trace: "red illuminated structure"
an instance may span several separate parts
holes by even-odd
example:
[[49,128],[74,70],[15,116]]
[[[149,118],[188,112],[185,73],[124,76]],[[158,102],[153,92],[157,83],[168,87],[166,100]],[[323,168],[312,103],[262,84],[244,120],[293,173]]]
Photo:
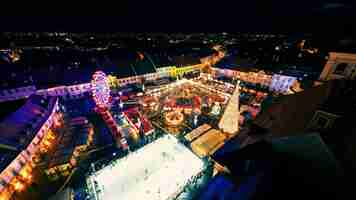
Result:
[[121,130],[112,116],[108,109],[109,108],[111,99],[109,82],[107,77],[105,73],[101,71],[98,71],[93,74],[91,83],[91,87],[92,95],[96,105],[96,110],[102,117],[108,126],[111,132],[115,138],[117,142],[117,145],[122,147],[123,149],[127,150],[129,147],[125,138],[124,138]]
[[91,83],[91,87],[93,98],[95,102],[98,107],[108,107],[110,102],[111,97],[110,94],[110,89],[109,82],[107,78],[105,73],[101,71],[98,71],[93,74]]
[[[152,134],[152,133],[154,129],[151,124],[149,120],[144,115],[140,113],[137,107],[128,109],[124,112],[124,116],[128,119],[128,121],[137,131],[140,130],[142,123],[142,130],[144,135],[146,136]],[[136,118],[138,118],[139,121],[137,123],[133,123],[132,120]]]

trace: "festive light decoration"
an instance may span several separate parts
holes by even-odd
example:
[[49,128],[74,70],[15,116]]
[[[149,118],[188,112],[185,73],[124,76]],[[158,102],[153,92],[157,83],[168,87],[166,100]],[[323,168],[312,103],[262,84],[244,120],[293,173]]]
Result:
[[97,109],[96,109],[102,116],[108,125],[113,135],[115,136],[118,143],[123,149],[129,149],[126,139],[124,138],[120,128],[118,126],[108,109],[110,102],[111,98],[110,91],[110,85],[109,80],[105,73],[101,71],[98,71],[93,74],[91,84],[91,89],[93,98],[97,107]]
[[110,86],[109,81],[105,73],[101,71],[98,71],[93,74],[91,83],[91,87],[93,98],[97,106],[102,107],[108,107],[110,102],[111,97],[110,94]]
[[176,126],[180,125],[183,121],[184,119],[184,115],[179,111],[175,110],[173,111],[167,112],[164,117],[165,119],[165,123],[170,126]]

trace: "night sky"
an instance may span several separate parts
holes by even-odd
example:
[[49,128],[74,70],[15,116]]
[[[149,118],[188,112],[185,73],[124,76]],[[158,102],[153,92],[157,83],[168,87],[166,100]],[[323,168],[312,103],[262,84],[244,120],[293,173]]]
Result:
[[[352,21],[356,16],[355,8],[356,2],[349,0],[315,0],[311,1],[305,0],[291,1],[277,0],[257,2],[248,0],[239,2],[209,1],[168,1],[164,2],[150,1],[143,2],[135,1],[128,3],[118,2],[114,5],[110,4],[100,4],[96,2],[92,4],[88,2],[76,5],[62,2],[46,7],[40,7],[36,5],[29,5],[31,9],[17,10],[2,10],[1,24],[0,29],[4,31],[61,31],[129,31],[150,32],[154,31],[177,32],[193,31],[204,32],[232,31],[297,32],[305,32],[349,35],[354,35],[356,31],[356,25]],[[329,23],[333,24],[331,29]]]

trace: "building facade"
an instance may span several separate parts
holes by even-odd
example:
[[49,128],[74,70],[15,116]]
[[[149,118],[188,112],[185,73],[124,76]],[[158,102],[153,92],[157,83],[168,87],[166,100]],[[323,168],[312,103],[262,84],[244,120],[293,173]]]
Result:
[[58,125],[58,121],[60,117],[58,103],[58,98],[53,97],[49,102],[48,108],[45,113],[42,117],[45,119],[42,125],[38,129],[30,143],[22,150],[10,164],[1,172],[0,177],[0,199],[9,200],[14,192],[21,192],[27,185],[31,183],[32,174],[31,176],[32,169],[35,165],[34,159],[41,151],[41,149],[45,148],[50,145],[49,138],[50,129],[53,127]]
[[340,79],[344,78],[349,79],[355,79],[356,77],[356,54],[344,53],[331,52],[330,51],[328,60],[324,67],[324,68],[319,78],[320,80],[325,81],[331,80],[334,79]]
[[20,99],[26,98],[35,93],[36,93],[36,87],[33,85],[24,87],[17,88],[4,90],[0,91],[0,102],[10,101]]

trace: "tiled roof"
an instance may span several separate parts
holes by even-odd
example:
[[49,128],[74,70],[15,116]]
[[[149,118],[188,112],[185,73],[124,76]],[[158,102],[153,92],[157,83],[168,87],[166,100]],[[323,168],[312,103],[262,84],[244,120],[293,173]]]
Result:
[[256,118],[255,123],[260,126],[269,130],[270,133],[274,136],[282,136],[288,134],[298,133],[302,132],[306,130],[308,124],[312,118],[315,112],[326,100],[330,94],[332,87],[333,82],[329,82],[312,88],[311,88],[295,94],[288,95],[282,96],[276,99],[271,105]]

